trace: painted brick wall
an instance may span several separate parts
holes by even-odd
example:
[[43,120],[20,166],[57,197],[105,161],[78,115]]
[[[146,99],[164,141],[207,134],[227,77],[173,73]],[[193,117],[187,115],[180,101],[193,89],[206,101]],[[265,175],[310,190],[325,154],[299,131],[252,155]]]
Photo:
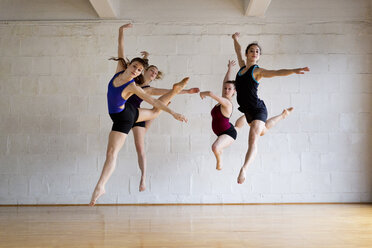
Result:
[[[215,137],[210,127],[211,118],[209,112],[214,103],[210,98],[202,101],[198,95],[180,95],[172,101],[171,107],[189,117],[189,124],[181,124],[165,113],[155,121],[146,138],[148,165],[147,192],[138,193],[139,173],[132,133],[119,155],[117,167],[106,188],[107,193],[99,199],[99,203],[172,203],[301,202],[372,202],[372,97],[372,39],[370,22],[363,20],[364,5],[347,6],[328,3],[326,7],[336,6],[341,10],[348,9],[347,16],[337,11],[328,20],[324,12],[311,12],[315,20],[311,22],[305,2],[294,10],[289,1],[280,1],[286,3],[277,11],[289,17],[281,21],[277,12],[269,12],[273,18],[255,20],[241,18],[224,23],[138,22],[126,34],[126,53],[131,59],[144,49],[151,53],[151,63],[156,64],[166,75],[164,79],[152,85],[165,88],[185,76],[191,76],[189,86],[220,93],[228,59],[235,59],[231,35],[235,31],[242,32],[241,43],[244,47],[250,41],[259,41],[263,48],[260,67],[274,69],[310,66],[311,73],[280,78],[262,79],[259,91],[260,96],[266,103],[270,116],[280,113],[284,107],[295,106],[295,112],[260,140],[258,156],[248,171],[245,185],[237,185],[236,179],[247,148],[248,126],[244,128],[233,145],[224,152],[224,167],[222,171],[215,171],[215,160],[210,148]],[[110,56],[116,55],[118,22],[87,23],[11,22],[0,24],[0,204],[31,204],[88,203],[102,169],[111,121],[107,113],[106,87],[116,68],[115,63],[107,60]],[[235,108],[232,122],[240,115]]]

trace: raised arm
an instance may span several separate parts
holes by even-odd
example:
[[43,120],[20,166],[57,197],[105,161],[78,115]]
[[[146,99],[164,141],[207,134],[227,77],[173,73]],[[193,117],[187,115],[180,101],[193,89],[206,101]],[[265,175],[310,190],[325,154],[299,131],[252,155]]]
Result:
[[224,83],[231,80],[232,78],[232,67],[235,66],[236,62],[233,60],[230,61],[229,59],[228,65],[228,69],[227,71],[224,79],[223,82]]
[[144,60],[148,60],[149,54],[147,51],[141,51],[141,55]]
[[303,67],[305,68],[286,69],[274,70],[268,70],[261,68],[257,68],[254,73],[254,77],[258,80],[263,77],[265,78],[269,78],[277,76],[287,76],[293,74],[303,74],[308,71],[310,71],[311,70],[307,67]]
[[[124,25],[119,28],[118,43],[118,58],[120,58],[125,59],[124,48],[124,31],[127,29],[132,28],[133,25],[129,23]],[[126,68],[123,63],[123,60],[119,60],[118,63],[116,71],[116,73],[122,71],[126,69]]]
[[176,120],[187,122],[187,121],[186,117],[181,114],[175,112],[166,106],[165,104],[158,100],[153,98],[149,95],[141,88],[133,84],[130,84],[127,88],[134,94],[135,94],[143,100],[155,107],[164,111],[172,115]]
[[232,38],[234,42],[234,46],[235,52],[237,56],[238,61],[240,68],[244,66],[245,66],[245,62],[242,55],[241,47],[238,41],[239,37],[240,37],[240,33],[238,32],[237,32],[232,35]]
[[224,107],[226,108],[230,108],[232,105],[232,103],[228,99],[221,96],[219,96],[210,91],[203,91],[205,92],[200,92],[200,96],[202,100],[203,99],[208,96],[209,97],[215,100],[219,103]]
[[[147,94],[152,95],[163,95],[169,92],[170,90],[171,89],[166,89],[150,87],[146,87],[148,88],[144,88],[144,90]],[[199,93],[199,88],[192,88],[188,89],[185,89],[183,90],[179,93],[177,94],[190,94]]]

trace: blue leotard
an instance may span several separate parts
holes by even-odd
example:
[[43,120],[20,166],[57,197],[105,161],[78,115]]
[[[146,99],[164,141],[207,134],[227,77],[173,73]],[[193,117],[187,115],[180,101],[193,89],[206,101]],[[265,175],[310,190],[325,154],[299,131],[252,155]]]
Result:
[[134,79],[116,88],[113,84],[114,79],[120,74],[124,72],[125,71],[121,71],[121,72],[116,73],[110,81],[108,85],[107,98],[108,106],[108,110],[110,114],[118,113],[124,110],[122,107],[124,105],[127,100],[128,99],[123,99],[122,95],[122,91],[130,84],[134,82]]

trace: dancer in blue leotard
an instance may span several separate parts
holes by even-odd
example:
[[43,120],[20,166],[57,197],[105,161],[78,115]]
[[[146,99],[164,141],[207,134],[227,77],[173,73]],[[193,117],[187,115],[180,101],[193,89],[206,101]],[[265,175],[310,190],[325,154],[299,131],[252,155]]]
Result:
[[[118,64],[117,65],[116,73],[109,83],[107,96],[109,112],[110,116],[113,121],[112,130],[109,135],[106,158],[102,172],[95,188],[89,205],[93,206],[99,197],[105,193],[105,186],[115,168],[117,156],[125,141],[130,130],[135,122],[139,122],[156,118],[162,110],[166,111],[179,121],[188,121],[184,116],[173,111],[167,107],[171,99],[181,91],[187,85],[188,78],[183,79],[181,82],[174,84],[172,90],[158,99],[155,99],[150,96],[134,83],[141,74],[146,65],[146,61],[140,58],[135,58],[129,63],[124,62],[124,31],[132,26],[132,24],[126,24],[119,28]],[[155,107],[152,109],[138,109],[126,101],[133,93]]]

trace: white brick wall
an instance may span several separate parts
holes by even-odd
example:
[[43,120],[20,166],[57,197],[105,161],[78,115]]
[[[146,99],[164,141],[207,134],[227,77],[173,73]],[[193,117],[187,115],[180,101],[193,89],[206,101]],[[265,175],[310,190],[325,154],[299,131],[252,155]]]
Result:
[[[209,99],[201,100],[198,95],[182,95],[172,101],[171,107],[189,117],[189,124],[181,124],[165,113],[154,122],[146,137],[148,163],[147,192],[138,193],[139,174],[132,133],[119,155],[117,167],[106,188],[107,194],[100,199],[99,203],[143,203],[320,202],[372,202],[372,137],[372,70],[372,50],[370,28],[371,13],[367,14],[369,1],[325,1],[301,2],[294,6],[291,0],[273,1],[265,19],[253,19],[236,15],[232,9],[227,9],[225,21],[209,12],[205,13],[205,6],[193,13],[190,21],[179,12],[180,17],[170,16],[168,20],[145,11],[141,16],[150,16],[153,21],[138,17],[133,29],[126,34],[126,55],[131,58],[146,50],[151,53],[150,62],[157,65],[166,75],[164,80],[155,82],[155,86],[166,88],[186,75],[191,77],[190,86],[213,91],[219,94],[228,59],[235,59],[231,36],[233,32],[240,31],[243,49],[248,42],[259,41],[263,49],[260,66],[271,69],[302,66],[310,66],[311,72],[304,75],[294,75],[284,78],[261,79],[260,96],[265,100],[270,116],[279,114],[284,107],[295,106],[295,112],[260,140],[257,158],[247,172],[247,181],[242,185],[237,185],[236,179],[247,148],[248,126],[244,127],[235,143],[225,151],[223,157],[224,167],[222,171],[216,171],[211,145],[215,138],[211,128],[210,110],[215,103]],[[0,204],[30,204],[87,203],[103,166],[111,121],[107,113],[106,93],[107,83],[112,76],[116,65],[107,58],[116,55],[118,23],[12,23],[0,25]],[[241,114],[235,108],[232,123]],[[204,16],[197,19],[197,11],[202,11]],[[129,11],[133,16],[137,11]]]

